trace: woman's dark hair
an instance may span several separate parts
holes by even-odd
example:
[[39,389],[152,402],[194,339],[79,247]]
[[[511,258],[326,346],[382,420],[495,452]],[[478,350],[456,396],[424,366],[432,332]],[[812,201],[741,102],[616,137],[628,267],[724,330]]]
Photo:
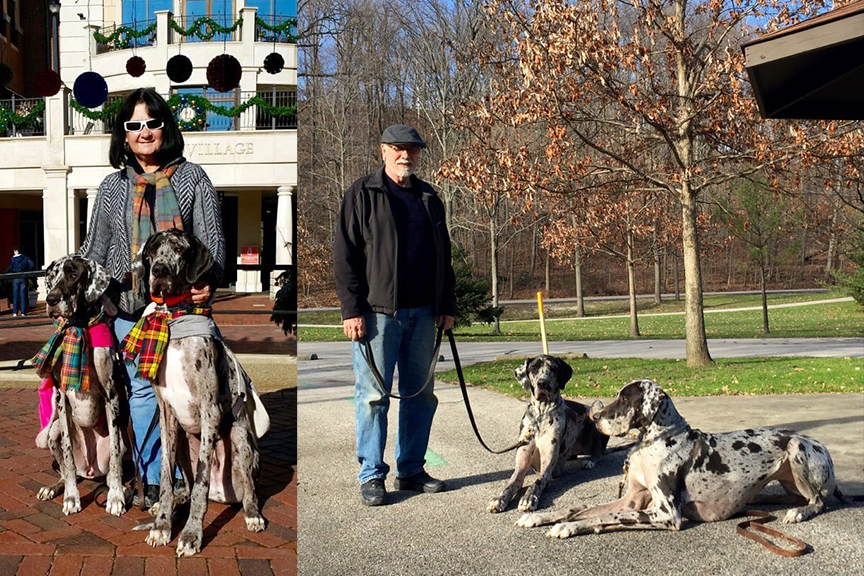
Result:
[[135,108],[140,102],[146,105],[151,118],[160,119],[165,123],[162,129],[162,143],[157,155],[157,160],[162,164],[181,156],[184,148],[184,140],[174,115],[164,99],[151,88],[139,88],[125,98],[115,118],[109,152],[109,161],[113,167],[118,168],[129,165],[135,160],[133,155],[126,147],[126,134],[124,123],[132,117]]

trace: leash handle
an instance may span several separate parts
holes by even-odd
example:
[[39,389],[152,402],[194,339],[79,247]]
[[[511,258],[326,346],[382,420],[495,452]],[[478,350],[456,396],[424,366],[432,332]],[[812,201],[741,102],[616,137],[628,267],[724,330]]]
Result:
[[443,330],[439,327],[437,331],[436,342],[430,367],[423,386],[415,393],[407,396],[401,396],[387,391],[382,377],[375,364],[371,345],[365,335],[360,338],[363,343],[366,350],[365,356],[367,364],[375,379],[382,393],[388,397],[403,400],[411,399],[421,395],[434,379],[434,373],[439,356]]
[[[762,545],[775,554],[787,557],[797,557],[806,553],[808,548],[807,543],[773,528],[768,527],[764,524],[776,518],[770,514],[760,510],[744,510],[743,515],[757,517],[737,524],[736,529],[737,533]],[[754,532],[766,534],[776,539],[784,540],[794,546],[790,549],[782,548]]]
[[518,442],[511,446],[500,450],[494,450],[488,447],[482,438],[478,430],[468,396],[467,392],[467,388],[458,355],[452,330],[448,330],[447,332],[460,385],[460,387],[467,413],[475,435],[482,446],[489,452],[495,454],[502,454],[513,450],[523,445],[523,442]]

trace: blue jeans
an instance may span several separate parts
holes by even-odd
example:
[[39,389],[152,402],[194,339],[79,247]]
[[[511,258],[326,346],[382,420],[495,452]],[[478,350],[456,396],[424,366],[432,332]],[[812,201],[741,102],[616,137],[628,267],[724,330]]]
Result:
[[[154,390],[150,382],[137,376],[137,358],[134,364],[125,363],[125,367],[128,375],[130,385],[128,390],[130,411],[135,439],[136,449],[141,458],[139,466],[141,477],[146,484],[154,484],[158,486],[160,482],[161,460],[161,444],[158,420],[146,443],[142,445],[154,414],[158,414],[158,408]],[[120,343],[136,323],[118,318],[114,319],[114,333]]]
[[12,280],[13,302],[13,313],[18,314],[25,314],[27,310],[28,299],[27,280],[21,278]]
[[[423,386],[433,359],[436,329],[436,324],[431,307],[399,309],[395,316],[376,313],[364,314],[367,338],[373,351],[374,361],[388,392],[392,390],[394,370],[398,364],[398,395],[405,396],[414,394]],[[376,478],[384,479],[390,469],[383,459],[387,432],[387,418],[390,400],[381,390],[367,364],[365,344],[355,341],[352,345],[352,357],[355,376],[355,412],[358,461],[362,467],[357,478],[361,484]],[[398,423],[395,452],[396,477],[408,477],[423,470],[433,417],[438,403],[434,390],[434,378],[422,394],[412,399],[399,401]]]

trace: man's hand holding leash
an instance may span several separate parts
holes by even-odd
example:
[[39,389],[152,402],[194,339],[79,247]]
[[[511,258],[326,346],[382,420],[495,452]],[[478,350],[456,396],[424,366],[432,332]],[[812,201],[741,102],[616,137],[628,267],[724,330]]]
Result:
[[346,336],[353,341],[357,341],[366,335],[365,322],[363,316],[359,316],[343,320],[343,331]]

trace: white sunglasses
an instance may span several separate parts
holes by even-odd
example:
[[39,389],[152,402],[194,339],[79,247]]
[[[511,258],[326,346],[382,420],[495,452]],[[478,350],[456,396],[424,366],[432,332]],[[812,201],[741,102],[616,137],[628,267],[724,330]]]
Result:
[[124,122],[124,127],[127,132],[138,133],[142,131],[145,126],[151,131],[162,129],[164,125],[164,121],[161,119],[148,119],[146,120],[131,120]]

